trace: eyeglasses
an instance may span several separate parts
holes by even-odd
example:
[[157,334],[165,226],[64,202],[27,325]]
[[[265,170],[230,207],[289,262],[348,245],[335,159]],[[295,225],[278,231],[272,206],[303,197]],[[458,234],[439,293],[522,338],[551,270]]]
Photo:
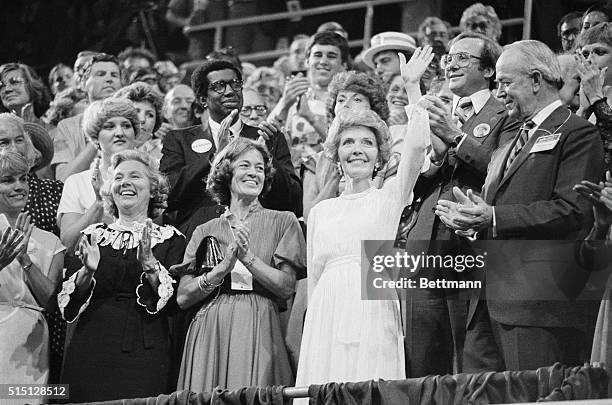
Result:
[[18,87],[26,82],[23,78],[16,77],[12,77],[6,81],[0,81],[0,91],[4,90],[5,88],[10,86],[12,88]]
[[253,110],[258,114],[256,115],[262,116],[266,115],[268,111],[268,108],[264,105],[256,105],[252,106],[243,106],[240,112],[241,115],[246,116],[250,116]]
[[471,54],[466,52],[461,52],[453,54],[448,54],[444,55],[441,59],[441,68],[446,69],[453,63],[457,64],[457,66],[462,67],[467,67],[470,63],[470,59],[474,59],[481,60],[482,58]]
[[219,94],[223,94],[226,90],[228,83],[231,88],[235,93],[241,90],[243,85],[243,81],[239,79],[233,79],[229,81],[222,80],[214,82],[209,84],[208,88],[214,91]]
[[488,22],[480,21],[482,22],[475,22],[477,21],[469,23],[468,22],[467,26],[470,30],[475,31],[486,31],[488,27]]

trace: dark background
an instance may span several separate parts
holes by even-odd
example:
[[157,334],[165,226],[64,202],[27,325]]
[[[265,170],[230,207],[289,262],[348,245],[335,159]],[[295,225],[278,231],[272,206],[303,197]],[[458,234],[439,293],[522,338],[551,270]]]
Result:
[[[167,0],[0,0],[0,63],[20,61],[32,66],[44,76],[52,66],[61,61],[71,66],[77,52],[86,49],[117,53],[128,45],[139,46],[145,39],[139,15],[145,15],[151,27],[158,53],[161,59],[178,56],[179,62],[187,44],[180,30],[170,28],[164,18]],[[568,0],[534,0],[532,38],[541,40],[556,50],[560,47],[556,34],[556,23],[564,13],[574,10],[582,11],[595,4],[606,5],[610,1]],[[290,38],[297,33],[312,33],[321,22],[333,20],[341,22],[348,31],[351,38],[362,38],[365,10],[354,10],[337,15],[331,14],[305,18],[298,22],[286,23],[275,23],[269,33],[277,38],[284,36]],[[373,33],[401,29],[401,5],[376,6]],[[481,2],[494,6],[501,19],[523,17],[523,0],[485,0]],[[472,0],[441,0],[441,17],[454,25],[458,24],[463,9],[475,2]],[[518,26],[504,29],[502,44],[521,39],[522,28]],[[285,0],[261,0],[267,12],[286,11]],[[344,2],[340,0],[301,0],[302,9]]]

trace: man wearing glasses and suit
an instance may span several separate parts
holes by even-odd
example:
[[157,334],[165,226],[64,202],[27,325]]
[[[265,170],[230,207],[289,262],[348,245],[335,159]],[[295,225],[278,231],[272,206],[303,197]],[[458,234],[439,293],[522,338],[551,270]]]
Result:
[[195,70],[192,76],[192,86],[197,100],[209,113],[209,119],[201,125],[172,131],[165,137],[160,166],[160,170],[168,176],[171,188],[168,200],[168,212],[177,211],[175,224],[188,238],[197,226],[219,216],[223,211],[206,192],[206,181],[215,153],[226,145],[234,136],[241,136],[256,140],[261,137],[266,140],[266,145],[271,154],[275,173],[270,192],[261,199],[262,205],[269,209],[292,211],[300,218],[302,214],[302,189],[300,181],[293,169],[289,149],[284,136],[279,132],[270,128],[270,124],[263,123],[257,128],[243,123],[237,113],[243,106],[242,84],[242,75],[238,67],[226,60],[207,60]]
[[[434,149],[430,156],[436,174],[420,177],[414,196],[421,197],[422,202],[414,225],[407,235],[408,240],[450,241],[449,246],[456,246],[458,241],[453,229],[448,228],[433,212],[438,199],[453,200],[452,189],[458,187],[465,192],[469,189],[480,189],[484,182],[492,153],[499,146],[512,138],[518,129],[517,121],[510,119],[502,103],[490,94],[495,84],[495,64],[502,51],[501,46],[493,40],[478,33],[465,33],[452,40],[449,54],[442,56],[441,62],[453,99],[451,105],[446,105],[440,98],[430,95],[424,96],[429,102],[428,111],[432,135],[436,141],[432,143]],[[455,291],[440,289],[417,290],[407,296],[407,315],[406,348],[410,358],[410,376],[415,377],[431,374],[444,374],[462,371],[464,341],[467,315],[465,303],[452,296]]]

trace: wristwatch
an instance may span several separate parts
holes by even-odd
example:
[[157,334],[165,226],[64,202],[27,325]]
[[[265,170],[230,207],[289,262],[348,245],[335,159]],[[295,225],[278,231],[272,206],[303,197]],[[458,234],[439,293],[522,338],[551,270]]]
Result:
[[451,142],[451,146],[455,147],[459,146],[458,145],[467,134],[463,132],[458,135],[455,136],[452,143]]
[[433,157],[433,156],[430,152],[429,157],[429,158],[431,162],[434,166],[441,167],[445,161],[447,155],[445,154],[442,158],[438,160],[434,160]]

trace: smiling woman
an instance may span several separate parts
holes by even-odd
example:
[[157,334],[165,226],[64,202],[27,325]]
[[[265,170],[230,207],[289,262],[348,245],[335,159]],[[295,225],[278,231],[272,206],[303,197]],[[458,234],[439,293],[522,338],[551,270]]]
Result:
[[100,187],[109,177],[109,170],[112,155],[118,152],[135,148],[140,131],[140,122],[137,111],[132,102],[126,99],[109,98],[103,101],[96,101],[89,105],[84,114],[83,123],[84,132],[100,152],[100,158],[95,160],[90,169],[67,177],[58,210],[58,222],[60,229],[60,237],[69,251],[73,250],[79,237],[81,230],[94,223],[101,221],[112,222],[112,218],[104,215]]
[[[305,243],[301,229],[294,214],[284,211],[274,211],[263,208],[257,198],[270,187],[273,172],[271,158],[265,145],[240,137],[228,145],[216,156],[207,184],[207,189],[219,203],[229,207],[224,215],[197,227],[187,247],[183,263],[191,268],[192,272],[182,277],[178,289],[177,302],[184,309],[197,305],[201,306],[188,330],[177,388],[200,392],[211,392],[216,387],[235,389],[246,386],[289,385],[294,381],[279,321],[279,309],[293,292],[296,279],[305,277]],[[225,257],[218,263],[202,263],[201,257],[211,253],[204,251],[211,237],[217,242]]]
[[9,63],[0,66],[0,112],[13,112],[27,121],[37,121],[45,112],[49,106],[50,100],[50,95],[44,83],[30,66],[17,63]]
[[77,254],[83,266],[63,283],[63,289],[58,295],[58,304],[64,318],[71,323],[80,317],[66,355],[62,382],[70,384],[70,397],[72,401],[83,402],[152,396],[172,391],[175,379],[170,370],[174,369],[171,357],[169,317],[177,307],[173,305],[174,283],[167,269],[181,259],[186,240],[174,227],[154,225],[150,218],[157,216],[164,205],[168,187],[166,180],[153,166],[148,156],[136,151],[125,150],[114,155],[110,164],[112,175],[105,183],[101,191],[107,209],[117,220],[109,224],[99,223],[91,225],[82,231]]

